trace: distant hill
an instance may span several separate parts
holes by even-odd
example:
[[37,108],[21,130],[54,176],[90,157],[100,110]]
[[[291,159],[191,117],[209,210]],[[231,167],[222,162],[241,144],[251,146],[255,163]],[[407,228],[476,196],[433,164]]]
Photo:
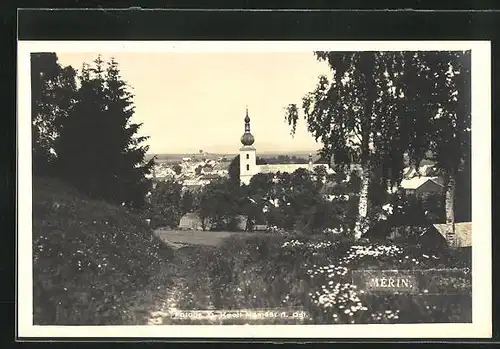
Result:
[[156,156],[159,161],[178,161],[184,158],[191,158],[200,159],[204,158],[209,159],[216,159],[224,156],[228,158],[232,158],[238,154],[232,154],[212,153],[200,154],[178,153],[175,154],[146,154],[145,158],[148,160],[155,156]]
[[[146,160],[150,159],[155,155],[156,155],[159,161],[171,162],[180,161],[184,158],[188,157],[198,159],[206,158],[207,159],[217,159],[223,156],[230,160],[239,154],[235,153],[206,153],[202,155],[190,153],[165,153],[163,154],[146,154]],[[313,162],[319,161],[320,157],[317,150],[284,151],[259,151],[257,148],[257,154],[261,159],[272,158],[276,158],[281,155],[290,157],[294,156],[298,158],[308,158],[309,154],[313,154]],[[432,160],[433,156],[432,152],[427,152],[424,159],[421,163],[421,165],[431,165],[435,163]],[[404,154],[404,159],[406,164],[410,163],[408,157]]]
[[[237,153],[208,153],[201,155],[202,154],[184,153],[163,153],[165,154],[146,154],[146,160],[150,159],[155,155],[159,161],[179,161],[183,159],[181,158],[193,157],[197,159],[205,158],[210,159],[216,159],[224,156],[229,159],[231,159],[238,155]],[[257,150],[257,155],[262,158],[272,158],[277,157],[281,155],[285,155],[290,157],[295,156],[301,158],[308,158],[309,154],[313,154],[313,159],[319,158],[316,151],[273,151],[261,152]]]

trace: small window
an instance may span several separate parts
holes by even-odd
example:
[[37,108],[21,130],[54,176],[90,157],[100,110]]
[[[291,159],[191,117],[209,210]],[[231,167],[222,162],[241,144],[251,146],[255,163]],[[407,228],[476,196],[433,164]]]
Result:
[[249,159],[249,154],[246,154],[246,159]]
[[249,171],[249,165],[247,163],[246,167],[246,170]]

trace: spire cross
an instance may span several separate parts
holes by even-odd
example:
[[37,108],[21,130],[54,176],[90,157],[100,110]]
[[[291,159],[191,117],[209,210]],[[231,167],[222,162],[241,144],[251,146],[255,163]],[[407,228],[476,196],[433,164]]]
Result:
[[248,115],[248,106],[246,106],[246,110],[245,125],[245,132],[248,133],[250,132],[250,119]]

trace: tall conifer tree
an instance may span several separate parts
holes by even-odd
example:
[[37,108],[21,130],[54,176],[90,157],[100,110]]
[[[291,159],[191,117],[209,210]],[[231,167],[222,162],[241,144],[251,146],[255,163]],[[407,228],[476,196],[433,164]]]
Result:
[[77,95],[77,101],[63,124],[63,130],[57,143],[58,167],[61,177],[92,196],[104,199],[113,203],[124,203],[138,208],[144,204],[145,195],[152,184],[145,177],[152,169],[153,159],[146,163],[144,157],[148,147],[141,144],[149,137],[141,137],[136,135],[141,125],[132,123],[131,119],[134,113],[133,96],[128,90],[128,85],[121,79],[117,61],[111,60],[106,70],[100,55],[94,62],[94,67],[84,64],[79,78],[80,86]]
[[106,73],[106,87],[105,91],[107,106],[105,113],[106,119],[110,126],[108,139],[110,142],[109,146],[114,155],[108,163],[109,169],[113,176],[113,185],[114,195],[122,195],[122,200],[135,206],[142,206],[145,193],[149,190],[151,183],[145,176],[152,171],[154,164],[154,157],[146,162],[144,157],[150,146],[142,144],[150,137],[136,135],[143,124],[131,122],[136,108],[133,104],[133,95],[130,91],[130,86],[121,78],[118,64],[114,58],[110,60]]

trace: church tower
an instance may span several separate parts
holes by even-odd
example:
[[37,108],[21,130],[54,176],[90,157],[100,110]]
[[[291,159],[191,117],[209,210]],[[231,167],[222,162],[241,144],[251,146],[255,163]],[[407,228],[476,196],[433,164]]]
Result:
[[245,127],[245,131],[241,139],[242,146],[239,153],[240,167],[240,180],[241,184],[249,184],[252,177],[257,173],[256,156],[256,149],[253,147],[254,139],[253,135],[250,132],[250,119],[248,115],[248,108],[246,108]]

